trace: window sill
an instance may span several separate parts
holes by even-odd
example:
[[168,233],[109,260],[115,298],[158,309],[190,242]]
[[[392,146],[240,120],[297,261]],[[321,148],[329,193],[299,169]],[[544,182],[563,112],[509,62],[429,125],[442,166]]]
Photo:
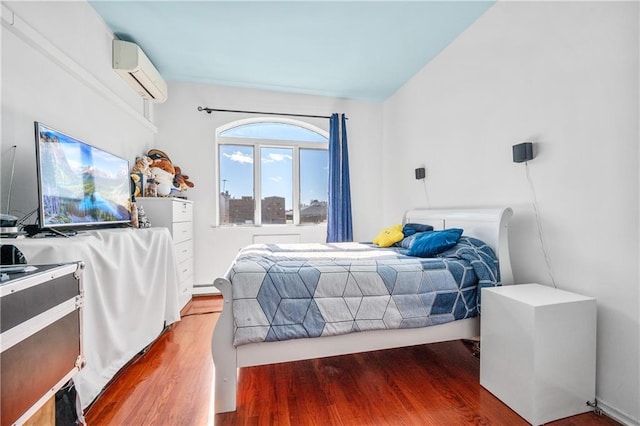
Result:
[[290,229],[303,228],[322,227],[326,228],[327,224],[325,223],[321,223],[319,224],[300,224],[296,225],[292,224],[277,224],[253,225],[249,224],[245,225],[240,225],[236,224],[232,225],[220,225],[212,224],[210,228],[223,229]]

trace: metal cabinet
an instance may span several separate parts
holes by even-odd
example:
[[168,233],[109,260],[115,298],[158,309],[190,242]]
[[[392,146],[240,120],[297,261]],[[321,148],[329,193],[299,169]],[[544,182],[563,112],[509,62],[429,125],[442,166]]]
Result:
[[22,424],[60,390],[84,365],[82,330],[82,310],[83,302],[82,273],[85,264],[75,263],[52,265],[17,265],[12,268],[3,266],[3,280],[0,284],[0,307],[1,353],[0,357],[1,395],[1,424]]

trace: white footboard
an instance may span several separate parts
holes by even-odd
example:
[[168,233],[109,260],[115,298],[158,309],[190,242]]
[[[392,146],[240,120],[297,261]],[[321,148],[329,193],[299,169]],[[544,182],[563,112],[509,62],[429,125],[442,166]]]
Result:
[[215,412],[220,413],[234,411],[236,410],[237,376],[237,364],[236,349],[233,345],[234,322],[232,304],[232,291],[230,282],[224,278],[217,278],[214,282],[214,286],[221,291],[224,301],[224,305],[222,313],[216,324],[212,339],[212,354],[215,372]]

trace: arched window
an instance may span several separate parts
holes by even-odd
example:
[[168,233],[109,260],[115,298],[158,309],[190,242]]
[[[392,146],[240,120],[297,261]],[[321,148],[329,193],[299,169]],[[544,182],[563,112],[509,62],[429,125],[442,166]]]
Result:
[[218,225],[243,225],[256,226],[274,224],[316,224],[326,222],[328,194],[328,132],[298,120],[264,118],[235,121],[216,130],[216,136],[219,206],[217,220]]

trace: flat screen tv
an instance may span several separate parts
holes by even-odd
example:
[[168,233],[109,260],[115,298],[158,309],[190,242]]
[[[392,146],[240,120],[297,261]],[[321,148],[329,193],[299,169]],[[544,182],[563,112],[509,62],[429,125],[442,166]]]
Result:
[[104,151],[56,130],[41,123],[35,122],[39,204],[39,225],[40,229],[55,228],[75,229],[89,227],[123,226],[131,221],[130,205],[131,193],[131,185],[128,160],[122,158]]

